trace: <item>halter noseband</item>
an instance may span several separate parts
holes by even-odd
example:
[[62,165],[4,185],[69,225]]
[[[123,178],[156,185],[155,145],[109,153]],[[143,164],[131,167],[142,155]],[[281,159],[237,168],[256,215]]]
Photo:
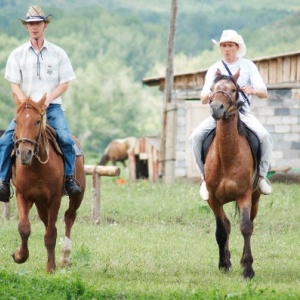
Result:
[[[43,119],[45,115],[45,111],[44,110],[41,114],[40,112],[41,120],[39,129],[39,133],[37,139],[35,140],[27,138],[22,138],[16,139],[16,136],[14,131],[13,138],[15,148],[18,148],[19,143],[23,142],[27,142],[34,145],[34,154],[32,155],[36,156],[39,161],[43,164],[47,163],[49,158],[49,153],[47,150],[47,158],[45,161],[41,161],[40,157],[39,152],[40,141],[42,136],[42,129]],[[44,143],[45,145],[45,141],[43,141]]]
[[[238,109],[239,107],[239,103],[238,98],[236,102],[232,100],[232,98],[229,94],[224,91],[220,90],[218,90],[212,94],[209,98],[209,104],[213,101],[213,97],[218,93],[220,93],[226,96],[228,99],[230,103],[229,107],[228,107],[224,113],[224,118],[226,119],[230,116],[234,114]],[[236,92],[238,96],[238,91],[239,89],[237,85],[237,90]],[[235,107],[235,109],[233,110],[230,109],[233,107]]]

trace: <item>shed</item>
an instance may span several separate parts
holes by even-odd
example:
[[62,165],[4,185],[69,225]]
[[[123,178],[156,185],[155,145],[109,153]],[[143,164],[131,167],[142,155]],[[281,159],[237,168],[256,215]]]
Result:
[[147,179],[152,182],[157,181],[159,177],[159,171],[158,173],[159,163],[160,139],[158,136],[145,136],[137,139],[134,146],[130,152],[128,152],[129,162],[129,168],[130,180],[134,181],[138,179]]
[[[272,168],[277,168],[288,166],[300,171],[300,51],[296,52],[288,53],[255,59],[252,60],[257,66],[267,86],[269,95],[267,99],[257,99],[253,98],[251,106],[254,114],[261,122],[271,134],[273,141]],[[177,117],[176,142],[175,177],[198,177],[199,174],[192,155],[189,143],[189,137],[191,133],[201,121],[209,115],[209,106],[201,104],[200,99],[200,93],[204,83],[205,76],[207,69],[194,72],[174,75],[174,83],[172,97],[172,103],[176,105]],[[164,76],[157,78],[149,78],[142,80],[145,85],[158,87],[162,92],[162,99],[164,90],[165,80]]]

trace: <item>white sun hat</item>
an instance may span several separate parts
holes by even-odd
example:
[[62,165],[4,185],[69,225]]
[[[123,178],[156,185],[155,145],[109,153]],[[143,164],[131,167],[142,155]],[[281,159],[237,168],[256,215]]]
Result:
[[233,42],[239,45],[239,48],[237,52],[237,56],[239,57],[243,57],[246,53],[247,49],[243,39],[241,35],[240,35],[235,31],[230,29],[228,30],[224,30],[222,34],[219,42],[215,41],[217,40],[212,39],[212,41],[215,45],[219,47],[221,43],[226,42]]

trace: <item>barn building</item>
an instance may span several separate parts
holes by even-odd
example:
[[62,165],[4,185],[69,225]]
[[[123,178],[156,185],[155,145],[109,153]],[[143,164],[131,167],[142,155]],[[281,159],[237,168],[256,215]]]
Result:
[[[252,60],[257,66],[268,88],[268,99],[257,99],[253,98],[251,106],[254,114],[268,130],[272,136],[273,142],[272,168],[277,168],[292,167],[295,171],[300,171],[300,52],[294,52],[280,55],[265,57]],[[209,115],[209,106],[201,104],[199,96],[204,83],[205,76],[207,68],[196,72],[174,75],[174,86],[172,96],[172,104],[176,106],[177,111],[175,177],[198,177],[198,173],[191,152],[189,141],[189,137],[194,128],[205,118]],[[153,87],[157,87],[162,93],[162,99],[165,82],[165,77],[144,79],[143,84]]]

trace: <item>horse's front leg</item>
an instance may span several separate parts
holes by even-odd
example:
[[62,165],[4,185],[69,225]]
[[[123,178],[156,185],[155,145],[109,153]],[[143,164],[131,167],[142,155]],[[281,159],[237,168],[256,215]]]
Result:
[[247,207],[243,207],[241,211],[241,221],[240,226],[241,232],[244,238],[244,243],[243,254],[241,260],[241,264],[244,270],[243,271],[243,277],[247,279],[248,278],[252,279],[255,275],[255,273],[252,266],[253,262],[253,258],[251,250],[251,238],[253,231],[253,223],[250,219],[250,209]]
[[47,252],[48,257],[47,258],[47,265],[46,270],[48,273],[52,273],[54,272],[56,268],[55,257],[55,251],[57,235],[57,229],[55,225],[55,222],[49,221],[48,225],[46,228],[46,232],[44,236],[44,242]]
[[19,215],[18,231],[21,238],[21,244],[19,248],[15,250],[15,251],[12,255],[13,258],[16,263],[20,264],[26,262],[29,256],[28,243],[28,239],[30,235],[31,231],[31,228],[29,218],[29,212],[33,204],[32,202],[26,201],[25,200],[23,196],[18,193],[17,194],[17,203]]
[[57,231],[56,224],[57,216],[60,204],[60,196],[56,196],[51,199],[59,199],[57,200],[53,200],[53,204],[49,207],[45,204],[48,201],[42,202],[37,202],[36,205],[39,216],[42,222],[44,223],[45,227],[44,244],[47,251],[47,261],[46,272],[50,273],[54,272],[56,267],[55,258],[55,251],[57,235]]
[[216,199],[212,200],[210,197],[209,202],[209,204],[214,213],[216,221],[216,240],[218,244],[219,250],[219,269],[220,269],[226,272],[230,270],[231,266],[230,254],[229,245],[229,239],[231,230],[231,226],[230,222],[225,213],[223,209],[223,206],[219,204],[219,203]]

